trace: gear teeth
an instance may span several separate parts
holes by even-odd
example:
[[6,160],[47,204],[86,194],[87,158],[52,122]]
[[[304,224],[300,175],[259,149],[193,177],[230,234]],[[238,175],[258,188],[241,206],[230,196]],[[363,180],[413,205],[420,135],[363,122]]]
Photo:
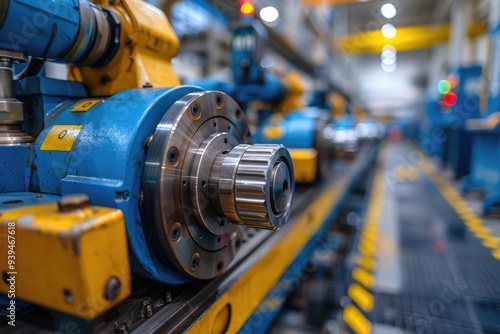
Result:
[[269,211],[267,204],[270,199],[268,197],[269,189],[269,182],[272,159],[281,146],[276,145],[253,145],[248,148],[241,158],[240,163],[236,172],[235,193],[236,207],[241,218],[247,223],[251,225],[255,224],[260,225],[264,222],[270,221]]

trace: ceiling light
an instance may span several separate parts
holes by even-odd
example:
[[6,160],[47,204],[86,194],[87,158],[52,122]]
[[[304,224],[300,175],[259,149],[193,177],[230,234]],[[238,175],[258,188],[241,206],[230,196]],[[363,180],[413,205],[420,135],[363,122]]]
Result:
[[382,25],[381,31],[382,35],[387,39],[391,39],[395,37],[397,33],[395,26],[389,23]]
[[381,65],[382,70],[387,73],[391,73],[395,71],[397,68],[397,64],[395,61],[394,63],[389,65],[382,62]]
[[269,6],[267,7],[265,7],[260,10],[260,17],[261,17],[263,21],[270,23],[271,23],[277,20],[279,16],[279,12],[278,11],[275,7]]
[[397,57],[397,53],[396,49],[392,46],[390,45],[386,45],[382,50],[381,56],[381,60],[388,59],[392,59]]
[[382,5],[380,10],[382,15],[386,18],[389,19],[393,18],[396,14],[396,9],[394,5],[390,3],[385,3],[387,4]]
[[397,59],[398,58],[394,57],[392,58],[384,58],[382,59],[382,63],[386,64],[387,65],[391,65],[395,63],[396,63]]

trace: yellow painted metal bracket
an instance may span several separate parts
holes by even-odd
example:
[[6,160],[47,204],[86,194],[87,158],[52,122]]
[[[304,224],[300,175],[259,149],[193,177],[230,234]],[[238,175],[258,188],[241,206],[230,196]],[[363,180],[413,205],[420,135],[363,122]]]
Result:
[[292,159],[294,169],[295,183],[309,184],[313,182],[316,178],[318,163],[318,154],[316,149],[289,149],[290,154]]
[[173,68],[170,60],[177,55],[179,45],[179,41],[165,14],[159,9],[142,0],[94,0],[95,3],[115,13],[120,19],[122,32],[120,39],[120,49],[109,64],[101,68],[87,67],[70,67],[70,79],[84,82],[91,96],[109,96],[128,89],[141,88],[148,84],[153,87],[173,87],[181,84]]
[[76,207],[61,211],[57,203],[46,203],[0,212],[0,270],[4,278],[0,283],[0,292],[52,309],[86,319],[92,319],[113,307],[130,294],[131,278],[124,218],[122,212],[116,209],[85,206],[81,208]]
[[[378,54],[382,51],[383,47],[389,44],[396,48],[398,52],[429,48],[436,45],[447,42],[449,39],[451,29],[450,25],[440,25],[438,26],[420,26],[398,27],[396,36],[392,39],[388,39],[383,36],[380,30],[365,31],[350,35],[339,41],[336,47],[345,52],[354,53],[371,53]],[[476,22],[469,25],[468,34],[471,39],[487,32],[487,24],[480,22]]]

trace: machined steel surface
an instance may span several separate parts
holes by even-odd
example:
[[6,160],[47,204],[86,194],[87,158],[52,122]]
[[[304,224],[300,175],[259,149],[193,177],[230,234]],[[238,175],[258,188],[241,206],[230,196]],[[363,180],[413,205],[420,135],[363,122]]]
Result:
[[288,152],[280,145],[248,145],[250,134],[244,113],[233,99],[221,92],[200,92],[189,94],[174,104],[167,112],[150,140],[143,178],[143,208],[148,222],[154,226],[158,236],[156,245],[162,256],[183,272],[200,279],[207,279],[220,275],[234,258],[243,241],[245,225],[267,229],[277,229],[283,225],[289,215],[293,192],[293,169]]
[[0,144],[15,144],[28,143],[33,141],[33,138],[27,135],[22,129],[22,125],[24,120],[23,107],[23,103],[14,97],[14,81],[12,67],[15,62],[24,60],[24,55],[12,52],[0,50]]
[[[214,302],[228,290],[266,254],[278,244],[300,219],[301,215],[313,202],[319,198],[321,193],[346,180],[344,191],[347,193],[360,175],[373,161],[377,149],[375,144],[370,144],[365,146],[353,162],[337,161],[331,168],[330,177],[322,183],[309,187],[302,186],[298,190],[297,200],[295,200],[289,222],[278,233],[260,233],[250,239],[242,251],[237,257],[227,272],[215,279],[208,282],[199,281],[194,283],[169,304],[162,308],[149,319],[133,329],[132,333],[184,333],[206,312]],[[334,211],[343,203],[341,198],[333,207],[324,209]],[[103,330],[103,334],[108,332]]]

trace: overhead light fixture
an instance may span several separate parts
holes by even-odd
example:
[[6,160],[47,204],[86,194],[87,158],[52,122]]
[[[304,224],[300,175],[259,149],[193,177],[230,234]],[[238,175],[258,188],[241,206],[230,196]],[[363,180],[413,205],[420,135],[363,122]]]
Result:
[[381,66],[382,70],[387,73],[391,73],[395,71],[397,68],[397,62],[395,62],[392,64],[387,64],[383,62],[382,61]]
[[382,5],[380,11],[383,16],[388,19],[394,18],[397,12],[396,9],[394,5],[390,3],[385,3],[387,4]]
[[269,6],[267,7],[265,7],[260,10],[260,16],[262,20],[268,23],[272,23],[276,21],[279,17],[279,13],[277,9],[275,7]]
[[387,39],[391,39],[395,37],[397,33],[395,26],[393,24],[387,23],[382,26],[381,31],[382,35]]
[[391,45],[387,45],[383,47],[381,55],[381,60],[388,59],[395,59],[397,56],[397,50]]
[[391,65],[395,63],[396,63],[397,59],[398,58],[395,57],[391,58],[382,58],[382,63],[386,64],[387,65]]

